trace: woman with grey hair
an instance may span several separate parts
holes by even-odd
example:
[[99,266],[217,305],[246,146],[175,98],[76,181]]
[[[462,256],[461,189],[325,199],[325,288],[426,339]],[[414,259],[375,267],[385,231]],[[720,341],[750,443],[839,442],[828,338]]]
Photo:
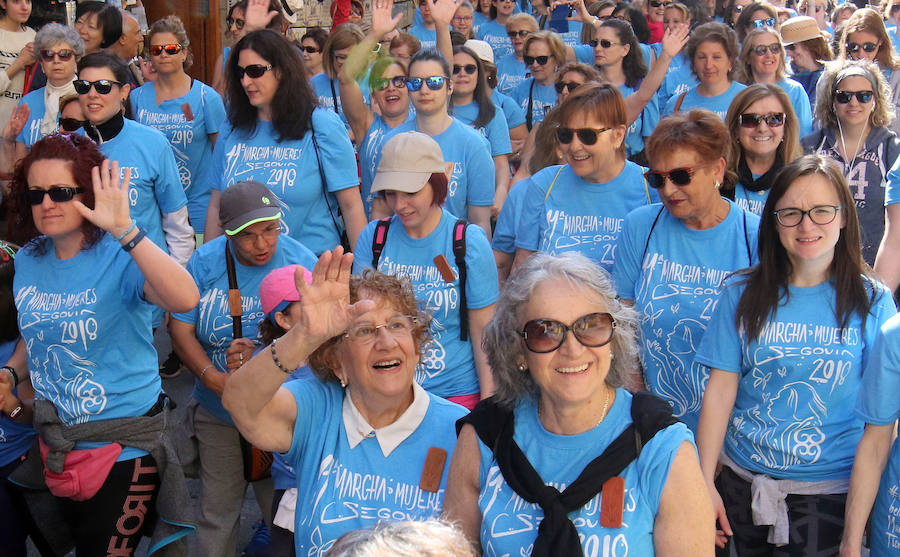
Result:
[[[582,254],[569,252],[557,257],[538,253],[517,268],[505,284],[495,316],[485,331],[484,347],[496,380],[495,396],[479,404],[472,413],[457,424],[460,434],[451,464],[445,503],[445,517],[460,523],[469,540],[487,555],[518,553],[519,548],[532,547],[532,556],[593,554],[612,544],[633,555],[666,554],[712,555],[714,524],[711,502],[702,492],[702,479],[692,438],[685,425],[673,419],[669,405],[649,393],[631,394],[621,386],[637,369],[637,313],[619,302],[609,275]],[[560,494],[554,486],[568,486]]]
[[382,522],[370,528],[348,532],[339,538],[328,552],[325,557],[404,557],[412,555],[423,557],[475,557],[474,549],[461,532],[451,524],[436,518],[423,521]]

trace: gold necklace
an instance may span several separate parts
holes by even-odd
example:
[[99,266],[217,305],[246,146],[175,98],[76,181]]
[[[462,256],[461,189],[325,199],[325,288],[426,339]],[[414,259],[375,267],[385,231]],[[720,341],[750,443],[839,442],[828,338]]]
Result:
[[[610,399],[610,388],[605,386],[606,394],[601,412],[601,416],[597,423],[594,427],[599,426],[604,420],[607,415]],[[538,418],[542,421],[542,408],[539,399],[537,407]]]

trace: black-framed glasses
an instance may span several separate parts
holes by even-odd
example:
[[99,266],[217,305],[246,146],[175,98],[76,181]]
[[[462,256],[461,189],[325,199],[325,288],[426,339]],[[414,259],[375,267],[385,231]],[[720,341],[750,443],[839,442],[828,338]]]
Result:
[[253,64],[245,67],[237,66],[235,69],[235,73],[238,80],[242,80],[245,75],[253,79],[260,78],[268,71],[273,69],[272,65]]
[[451,19],[455,22],[464,23],[468,22],[472,22],[475,18],[472,16],[455,16]]
[[793,44],[790,44],[784,45],[785,50],[791,52],[795,51],[796,47],[796,45],[792,43]]
[[309,54],[313,54],[321,52],[319,48],[312,46],[305,45],[300,47],[302,51],[303,51]]
[[610,48],[613,46],[620,46],[624,43],[614,43],[606,39],[591,39],[588,43],[592,48],[596,48],[599,45],[601,48],[606,49]]
[[827,225],[834,221],[837,213],[843,206],[822,205],[813,207],[805,211],[798,208],[785,208],[773,211],[777,221],[781,226],[788,227],[797,227],[802,221],[804,216],[808,216],[811,222],[817,225]]
[[233,26],[238,30],[242,30],[245,24],[245,20],[237,18],[226,18],[226,28],[230,28]]
[[534,56],[527,56],[527,55],[523,57],[526,66],[531,66],[536,63],[541,66],[543,66],[547,64],[550,58],[548,55]]
[[59,128],[66,132],[74,132],[83,127],[88,125],[89,121],[87,120],[80,120],[75,118],[61,117],[59,120]]
[[566,88],[570,93],[575,90],[578,86],[582,85],[582,83],[571,82],[559,81],[554,84],[557,94],[561,94]]
[[476,73],[478,67],[474,64],[468,64],[464,65],[454,64],[452,67],[452,71],[453,75],[456,75],[463,71],[468,75],[472,75]]
[[874,93],[872,90],[858,91],[841,91],[839,90],[834,92],[834,100],[840,104],[848,104],[854,96],[860,104],[865,104],[870,102],[874,98]]
[[523,337],[525,344],[529,351],[536,353],[547,353],[558,349],[563,344],[569,330],[581,344],[587,347],[598,347],[606,345],[612,340],[616,324],[615,320],[611,314],[597,312],[582,316],[569,325],[556,320],[545,318],[528,321],[518,333]]
[[40,58],[46,62],[51,62],[55,58],[62,62],[68,61],[74,57],[74,51],[70,49],[61,49],[58,51],[54,51],[51,49],[40,50]]
[[859,43],[847,42],[845,46],[846,46],[846,51],[851,54],[855,53],[861,49],[866,53],[873,53],[879,48],[879,43],[867,42],[860,44]]
[[373,81],[373,90],[377,91],[381,91],[387,88],[389,84],[394,86],[396,88],[401,88],[405,87],[407,79],[406,76],[397,76],[390,78],[378,78]]
[[507,34],[510,39],[515,39],[516,37],[521,38],[525,38],[532,32],[528,30],[519,30],[517,31],[508,31]]
[[770,18],[758,19],[752,20],[752,24],[754,28],[775,27],[776,23],[776,19],[772,17],[768,17]]
[[650,0],[649,5],[654,8],[656,8],[660,7],[664,5],[664,2],[657,0]]
[[159,45],[151,45],[150,50],[150,54],[153,56],[160,56],[164,52],[169,55],[173,56],[179,53],[183,50],[183,45],[175,43],[171,44]]
[[53,202],[59,203],[72,201],[75,195],[85,192],[83,188],[67,186],[53,186],[48,189],[30,189],[26,190],[25,195],[27,203],[33,206],[42,205],[45,195],[48,195]]
[[384,324],[376,325],[373,323],[360,323],[351,327],[344,333],[344,337],[355,343],[362,344],[367,344],[373,342],[377,336],[378,330],[383,328],[387,333],[396,338],[401,338],[412,334],[412,331],[418,321],[417,317],[409,315],[398,315],[388,319]]
[[781,127],[785,121],[785,113],[769,113],[765,114],[749,113],[744,113],[740,115],[740,126],[746,128],[756,128],[763,122],[765,122],[769,128]]
[[557,127],[556,132],[557,140],[562,144],[571,144],[576,134],[581,144],[589,146],[596,143],[601,133],[611,130],[612,128],[608,127],[604,128],[580,128],[576,129],[563,127]]
[[664,186],[666,179],[670,180],[674,185],[681,187],[689,185],[696,170],[709,166],[709,164],[705,164],[692,167],[685,167],[673,169],[669,171],[648,170],[644,175],[648,184],[655,189],[659,189]]
[[92,86],[98,94],[105,95],[110,93],[113,85],[121,86],[123,84],[119,81],[103,79],[94,81],[90,81],[79,79],[72,82],[77,93],[82,95],[90,93],[89,92]]
[[778,43],[774,43],[767,45],[758,45],[751,48],[750,51],[758,56],[764,56],[768,53],[775,54],[779,54],[781,51],[781,45]]
[[430,90],[436,91],[443,88],[448,78],[445,76],[430,76],[425,78],[419,77],[412,77],[406,78],[406,86],[409,91],[415,92],[420,91],[424,83]]

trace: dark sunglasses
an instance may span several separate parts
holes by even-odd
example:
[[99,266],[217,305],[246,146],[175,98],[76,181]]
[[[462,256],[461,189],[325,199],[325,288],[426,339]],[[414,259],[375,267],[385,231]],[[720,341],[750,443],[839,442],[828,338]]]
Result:
[[861,44],[848,42],[846,45],[846,51],[849,53],[856,53],[860,49],[867,53],[871,53],[877,50],[879,45],[876,43],[868,42]]
[[316,47],[310,46],[300,46],[301,50],[309,54],[313,54],[321,52],[321,50]]
[[391,78],[379,78],[374,80],[373,85],[373,89],[376,91],[381,91],[387,88],[389,84],[393,85],[396,88],[403,88],[406,84],[406,76],[396,76]]
[[84,189],[79,187],[59,186],[54,186],[46,190],[42,189],[29,189],[25,191],[26,200],[30,205],[34,206],[42,204],[46,193],[52,201],[58,203],[71,201],[76,195],[84,192]]
[[592,48],[596,48],[599,45],[601,48],[606,49],[610,48],[615,45],[620,46],[624,43],[614,43],[606,39],[591,39],[588,43]]
[[557,140],[562,144],[570,144],[576,135],[581,143],[588,146],[593,145],[598,141],[598,135],[613,128],[580,128],[576,129],[560,127],[556,129]]
[[704,168],[710,165],[700,165],[692,167],[677,168],[666,172],[660,171],[648,170],[644,175],[649,185],[655,189],[658,189],[663,187],[667,178],[675,185],[681,187],[689,185],[691,183],[694,172],[699,169]]
[[475,74],[477,70],[477,66],[474,64],[469,64],[463,65],[453,64],[452,71],[453,75],[458,75],[461,71],[465,71],[466,74],[471,75]]
[[164,45],[152,45],[150,48],[150,54],[153,56],[160,56],[164,52],[171,56],[175,55],[179,53],[183,50],[183,46],[180,44],[166,44]]
[[48,62],[52,61],[55,57],[64,62],[72,59],[74,55],[74,51],[70,49],[62,49],[58,51],[55,51],[48,49],[40,51],[40,56],[42,60]]
[[781,50],[781,45],[778,43],[774,43],[769,45],[758,45],[751,48],[751,52],[752,52],[758,56],[764,56],[768,53],[775,54],[779,54]]
[[754,28],[774,27],[776,23],[776,19],[771,17],[769,18],[752,20],[752,24]]
[[518,36],[520,38],[524,38],[528,36],[531,32],[532,31],[526,30],[520,30],[518,31],[508,31],[507,34],[508,35],[510,39],[514,39]]
[[656,8],[660,7],[664,5],[664,2],[657,0],[650,0],[649,5],[652,7]]
[[795,51],[796,47],[796,45],[792,43],[793,44],[784,45],[785,50],[791,52]]
[[418,77],[406,79],[406,85],[409,91],[415,92],[420,90],[424,84],[430,89],[436,91],[442,89],[445,83],[448,78],[444,76],[429,76],[431,77],[424,78]]
[[542,56],[536,56],[538,57],[530,56],[524,56],[523,58],[526,66],[531,66],[536,63],[541,66],[545,66],[551,57],[544,55]]
[[272,70],[272,66],[270,65],[253,64],[245,67],[237,66],[235,69],[235,73],[238,80],[242,80],[245,74],[250,78],[254,79],[262,77],[267,71]]
[[238,30],[242,30],[245,24],[245,20],[241,19],[227,18],[226,21],[226,28],[229,28],[233,26]]
[[59,120],[59,126],[63,131],[68,132],[74,132],[83,127],[87,125],[90,122],[87,120],[81,120],[73,118],[61,117]]
[[783,125],[785,121],[785,114],[783,113],[755,114],[757,113],[745,113],[740,115],[740,125],[745,128],[757,128],[761,122],[765,122],[769,128],[779,127]]
[[581,83],[560,81],[555,83],[555,88],[557,93],[560,94],[567,88],[570,93],[573,91],[579,86],[583,84]]
[[836,91],[834,95],[834,100],[841,104],[848,104],[854,96],[860,104],[865,104],[870,102],[874,96],[874,92],[870,90],[866,91],[858,91],[854,92],[842,91]]
[[77,93],[82,95],[90,93],[89,92],[92,86],[98,94],[104,95],[110,93],[113,85],[122,86],[121,82],[112,80],[103,79],[94,81],[89,81],[81,79],[72,82]]
[[524,339],[525,344],[529,351],[536,353],[547,353],[558,349],[565,341],[569,330],[581,344],[587,347],[598,347],[606,345],[612,340],[616,324],[612,314],[599,312],[585,315],[579,318],[570,325],[551,319],[536,319],[527,322],[519,333]]

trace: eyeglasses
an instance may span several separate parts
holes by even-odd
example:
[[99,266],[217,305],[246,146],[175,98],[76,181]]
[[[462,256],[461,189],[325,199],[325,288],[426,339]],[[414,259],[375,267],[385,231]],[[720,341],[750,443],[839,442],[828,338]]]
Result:
[[396,76],[391,78],[379,78],[374,80],[373,85],[373,89],[376,91],[381,91],[387,88],[389,84],[393,85],[396,88],[403,88],[406,84],[406,76]]
[[59,203],[72,201],[75,195],[85,192],[83,188],[66,186],[54,186],[48,189],[28,189],[25,193],[27,203],[33,206],[42,205],[45,195],[48,195],[53,202]]
[[367,344],[373,342],[377,335],[379,329],[383,329],[392,336],[396,338],[401,338],[411,334],[414,327],[418,320],[416,317],[407,315],[397,315],[387,320],[384,324],[378,325],[370,323],[361,323],[350,327],[344,335],[344,337],[358,344]]
[[557,93],[560,94],[566,89],[570,92],[574,91],[574,89],[583,84],[581,83],[560,81],[555,83],[555,88]]
[[624,43],[614,43],[606,39],[591,39],[588,44],[593,48],[595,48],[599,45],[601,48],[606,49],[610,48],[613,46],[620,46]]
[[750,49],[752,53],[756,54],[758,56],[764,56],[768,53],[775,54],[779,54],[781,51],[781,45],[778,43],[773,43],[768,45],[758,45]]
[[68,61],[74,57],[74,51],[70,49],[62,49],[58,51],[55,51],[48,49],[40,51],[40,56],[43,61],[47,62],[51,62],[55,58],[62,62]]
[[655,189],[658,189],[663,187],[667,178],[675,185],[681,187],[689,185],[696,170],[710,166],[708,164],[690,167],[677,168],[666,172],[664,171],[648,170],[644,175],[649,185]]
[[543,66],[547,64],[550,58],[549,56],[545,55],[535,57],[526,55],[523,58],[526,66],[531,66],[536,63],[541,66]]
[[335,60],[344,61],[348,58],[348,54],[339,54],[333,51],[331,52],[332,56]]
[[744,113],[740,115],[740,125],[745,128],[756,128],[763,122],[765,122],[769,128],[781,127],[785,121],[785,113],[770,113],[766,114],[748,113]]
[[847,42],[846,45],[846,51],[849,53],[856,53],[860,49],[867,53],[871,53],[876,51],[879,47],[878,43],[868,42],[862,44]]
[[451,19],[455,22],[465,23],[466,22],[470,22],[474,20],[474,16],[455,16]]
[[114,84],[120,86],[123,84],[118,81],[104,79],[93,81],[89,81],[80,79],[72,82],[77,93],[81,95],[88,94],[92,86],[98,94],[105,95],[110,93]]
[[570,144],[576,135],[581,143],[588,146],[594,145],[597,141],[600,134],[613,128],[582,128],[576,129],[560,127],[556,129],[557,140],[562,144]]
[[321,52],[321,50],[316,47],[310,46],[300,46],[301,50],[309,54],[313,54]]
[[244,230],[236,234],[232,237],[234,241],[242,244],[243,245],[250,245],[255,244],[258,239],[262,239],[267,242],[270,242],[274,240],[281,234],[282,230],[281,226],[277,224],[273,226],[268,227],[260,233],[253,233],[248,230]]
[[786,208],[772,211],[781,226],[788,227],[794,227],[799,225],[802,221],[804,216],[808,216],[811,222],[818,225],[825,225],[834,221],[838,210],[842,208],[841,206],[821,205],[812,208],[806,211],[796,208]]
[[649,5],[652,7],[657,8],[663,6],[664,2],[657,0],[650,0]]
[[469,64],[463,65],[453,64],[452,71],[453,75],[458,75],[461,71],[465,71],[466,74],[471,75],[475,74],[477,70],[477,66],[474,64]]
[[164,52],[169,55],[173,56],[179,53],[183,50],[183,45],[179,44],[166,44],[164,45],[152,45],[150,48],[150,54],[153,56],[160,56]]
[[521,38],[525,38],[532,32],[528,30],[519,30],[517,31],[508,31],[507,34],[511,40],[517,38],[515,37]]
[[270,65],[253,64],[245,67],[237,66],[235,69],[235,73],[238,80],[242,80],[245,75],[253,79],[260,78],[268,71],[274,68]]
[[770,18],[760,19],[756,19],[752,21],[753,28],[774,27],[776,23],[776,19],[771,17]]
[[90,122],[87,120],[81,120],[73,118],[61,117],[59,120],[59,126],[63,131],[70,132],[74,132],[81,128]]
[[784,45],[785,50],[791,52],[792,52],[796,49],[796,45],[792,43],[793,44]]
[[246,21],[242,19],[228,18],[226,20],[226,28],[230,28],[233,26],[238,30],[243,29]]
[[445,83],[448,78],[445,76],[432,76],[424,78],[418,77],[406,79],[406,85],[409,91],[415,92],[420,90],[424,84],[430,89],[436,91],[442,89]]
[[853,92],[849,91],[836,91],[834,95],[834,100],[840,104],[848,104],[854,96],[860,104],[865,104],[870,102],[874,96],[874,92],[870,90],[866,91],[857,91]]
[[585,315],[579,318],[570,325],[551,319],[539,319],[528,321],[519,333],[524,339],[525,344],[529,351],[536,353],[547,353],[558,349],[565,341],[569,330],[584,347],[598,347],[608,344],[612,339],[616,323],[611,314],[598,312]]

